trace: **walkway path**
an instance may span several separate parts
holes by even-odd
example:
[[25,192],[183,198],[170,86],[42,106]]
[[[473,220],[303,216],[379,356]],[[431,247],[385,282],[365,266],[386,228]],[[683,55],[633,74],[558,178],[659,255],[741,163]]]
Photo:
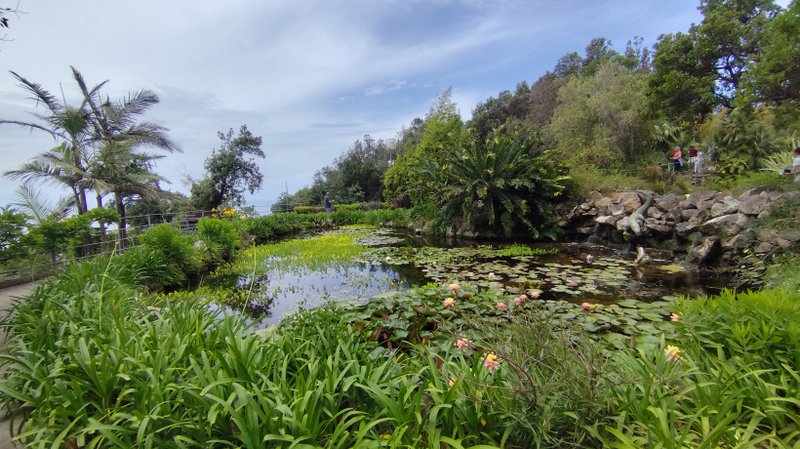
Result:
[[[12,306],[16,298],[24,297],[30,294],[39,282],[33,282],[0,290],[0,318],[5,318],[9,310]],[[12,443],[10,432],[10,420],[3,413],[0,417],[0,449],[18,449],[22,447],[21,445]],[[2,348],[0,351],[5,352],[5,334],[4,330],[0,330],[0,344]]]

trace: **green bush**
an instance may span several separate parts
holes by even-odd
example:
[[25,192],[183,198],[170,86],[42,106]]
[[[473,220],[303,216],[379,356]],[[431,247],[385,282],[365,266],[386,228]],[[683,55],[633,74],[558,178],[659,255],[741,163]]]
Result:
[[293,212],[297,214],[305,214],[320,213],[324,211],[324,209],[320,206],[297,206],[293,208]]
[[203,218],[198,221],[196,230],[198,239],[204,243],[212,259],[212,266],[216,266],[220,263],[230,261],[232,258],[236,249],[241,246],[241,234],[236,223],[229,220],[216,218]]
[[736,293],[727,291],[718,296],[681,301],[679,314],[678,337],[671,347],[662,341],[661,347],[649,352],[619,353],[615,356],[620,371],[614,398],[618,412],[613,425],[595,429],[594,433],[608,447],[797,447],[800,440],[800,372],[800,293],[781,290],[765,290],[760,292]]
[[165,271],[164,278],[168,282],[164,285],[176,285],[184,282],[192,276],[196,275],[200,267],[199,258],[195,256],[194,243],[192,237],[183,235],[177,227],[169,224],[160,224],[149,229],[139,237],[141,243],[145,248],[160,251],[169,263]]

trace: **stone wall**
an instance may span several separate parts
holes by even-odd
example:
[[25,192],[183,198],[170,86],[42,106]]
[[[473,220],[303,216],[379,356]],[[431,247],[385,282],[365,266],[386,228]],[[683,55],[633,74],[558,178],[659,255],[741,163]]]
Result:
[[[565,215],[561,222],[568,239],[606,244],[642,245],[649,248],[671,251],[674,261],[700,266],[710,266],[735,263],[739,256],[747,249],[757,254],[772,254],[791,248],[800,241],[800,228],[779,231],[755,226],[757,219],[766,215],[777,200],[788,197],[799,198],[800,192],[784,192],[756,187],[736,196],[729,193],[713,191],[700,191],[687,195],[678,192],[659,195],[649,191],[619,192],[606,196],[596,193]],[[651,195],[653,199],[649,207],[641,207]]]

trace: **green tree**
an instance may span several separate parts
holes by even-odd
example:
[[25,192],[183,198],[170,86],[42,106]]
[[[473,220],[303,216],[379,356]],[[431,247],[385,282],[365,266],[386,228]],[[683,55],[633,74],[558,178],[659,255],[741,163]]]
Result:
[[800,1],[793,0],[787,9],[783,11],[766,25],[763,32],[762,48],[757,58],[745,75],[745,90],[748,95],[748,100],[764,102],[773,105],[779,105],[786,103],[790,109],[794,109],[795,117],[800,103],[800,31]]
[[264,152],[261,150],[262,138],[254,135],[249,131],[246,125],[242,125],[237,136],[234,137],[233,128],[226,133],[219,132],[218,136],[222,142],[219,148],[213,150],[212,154],[205,162],[206,175],[199,182],[194,182],[191,188],[191,201],[193,206],[199,209],[208,210],[218,207],[223,204],[241,205],[244,200],[244,192],[248,190],[251,194],[261,187],[263,176],[254,157],[265,158]]
[[623,161],[632,162],[644,155],[642,149],[648,147],[652,129],[646,105],[645,90],[645,75],[629,70],[615,62],[607,62],[598,68],[594,75],[573,77],[558,91],[559,105],[556,109],[550,123],[545,129],[545,133],[556,145],[555,157],[571,165],[613,166]]
[[27,254],[26,246],[21,244],[25,231],[28,226],[28,216],[11,206],[0,207],[0,263],[4,263]]
[[703,0],[699,6],[704,18],[701,23],[691,27],[687,33],[668,34],[661,36],[655,48],[654,71],[650,80],[651,96],[654,108],[670,117],[676,117],[694,123],[700,123],[704,116],[719,106],[731,107],[740,91],[741,82],[751,63],[760,53],[764,28],[777,11],[777,7],[772,0]]

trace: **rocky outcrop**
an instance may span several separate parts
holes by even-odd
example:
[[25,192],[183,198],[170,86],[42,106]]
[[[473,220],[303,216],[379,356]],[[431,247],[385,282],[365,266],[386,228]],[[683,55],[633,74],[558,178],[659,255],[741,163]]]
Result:
[[[565,215],[560,223],[570,239],[603,243],[637,245],[670,251],[676,261],[701,266],[710,266],[722,263],[736,263],[736,259],[746,250],[759,254],[766,254],[790,248],[800,242],[800,230],[784,230],[754,229],[755,220],[769,213],[770,207],[782,197],[800,195],[800,192],[782,192],[765,188],[753,188],[739,195],[714,191],[700,191],[687,195],[677,192],[660,195],[650,192],[619,192],[606,196],[596,193]],[[653,197],[652,205],[643,204],[642,198],[648,198]],[[643,206],[649,206],[643,211]]]

